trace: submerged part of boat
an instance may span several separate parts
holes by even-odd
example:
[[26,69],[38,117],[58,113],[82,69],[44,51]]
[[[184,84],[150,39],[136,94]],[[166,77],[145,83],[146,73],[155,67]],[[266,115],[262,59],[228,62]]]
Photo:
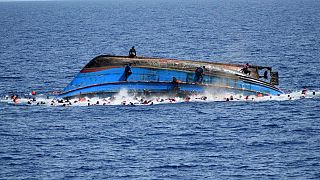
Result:
[[[247,67],[246,74],[242,72],[244,66],[233,64],[229,64],[209,62],[185,60],[139,57],[130,58],[126,56],[120,56],[102,55],[94,58],[85,66],[67,86],[58,97],[63,98],[67,98],[81,96],[111,96],[123,89],[127,89],[129,93],[185,95],[208,92],[209,93],[227,93],[249,95],[278,95],[283,93],[274,85],[278,85],[278,72],[273,72],[271,67],[251,66]],[[195,72],[198,67],[204,71],[202,76]]]

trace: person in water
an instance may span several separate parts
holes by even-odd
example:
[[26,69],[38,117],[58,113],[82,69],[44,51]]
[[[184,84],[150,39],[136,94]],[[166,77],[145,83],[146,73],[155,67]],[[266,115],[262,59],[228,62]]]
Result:
[[124,75],[125,75],[125,77],[124,81],[127,81],[128,77],[132,74],[131,67],[132,64],[130,62],[127,66],[126,64]]
[[303,89],[301,94],[306,95],[307,95],[307,93],[308,89],[306,88]]
[[205,70],[205,66],[201,67],[198,67],[195,71],[195,82],[200,82],[200,84],[203,80],[204,70]]
[[136,57],[136,51],[134,46],[133,45],[129,52],[129,57],[131,58]]

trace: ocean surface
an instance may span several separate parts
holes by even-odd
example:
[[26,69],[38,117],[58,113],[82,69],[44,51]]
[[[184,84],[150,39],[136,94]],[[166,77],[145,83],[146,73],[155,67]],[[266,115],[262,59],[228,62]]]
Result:
[[[0,100],[0,179],[261,179],[320,179],[320,80],[319,76],[320,58],[320,0],[161,0],[107,0],[105,1],[57,1],[25,2],[0,2]],[[78,106],[20,105],[4,101],[5,97],[14,94],[22,96],[33,91],[46,95],[54,91],[61,91],[92,57],[103,54],[126,55],[131,47],[135,45],[138,55],[145,56],[185,59],[268,66],[279,72],[280,80],[279,88],[294,98],[290,100],[284,97],[258,101],[198,101],[139,106],[112,105],[108,106]],[[310,93],[315,90],[315,94],[302,99],[300,91],[307,87]]]

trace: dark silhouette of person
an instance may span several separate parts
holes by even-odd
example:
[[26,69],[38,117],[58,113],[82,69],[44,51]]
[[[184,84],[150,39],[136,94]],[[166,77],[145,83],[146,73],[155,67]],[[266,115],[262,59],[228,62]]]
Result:
[[265,71],[264,74],[263,78],[264,76],[264,79],[268,79],[268,71]]
[[136,57],[136,51],[134,46],[133,45],[129,52],[129,57],[131,58]]
[[132,74],[131,67],[132,64],[130,62],[127,66],[126,64],[124,75],[125,73],[125,77],[124,81],[127,81],[128,77]]
[[247,62],[246,65],[241,69],[241,73],[242,72],[245,74],[250,75],[251,73],[251,71],[249,69],[250,66]]
[[174,77],[172,79],[173,89],[172,87],[173,91],[178,91],[180,89],[179,86],[180,81],[176,79],[178,78]]
[[200,84],[203,80],[203,78],[205,66],[201,67],[197,67],[195,71],[195,79],[194,77],[195,82],[200,82]]

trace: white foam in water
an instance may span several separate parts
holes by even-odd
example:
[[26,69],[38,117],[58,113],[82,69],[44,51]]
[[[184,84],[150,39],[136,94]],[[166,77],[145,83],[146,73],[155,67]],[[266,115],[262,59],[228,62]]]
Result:
[[97,97],[91,98],[86,97],[80,98],[74,98],[69,100],[57,99],[53,96],[39,95],[34,96],[30,95],[26,95],[23,97],[14,98],[8,95],[0,99],[0,103],[5,103],[15,105],[27,105],[34,106],[32,105],[45,106],[98,106],[105,105],[103,106],[114,105],[145,105],[166,104],[188,102],[203,102],[226,101],[245,101],[252,102],[275,101],[280,101],[295,100],[307,98],[315,98],[320,97],[320,91],[307,91],[304,95],[301,91],[297,91],[276,96],[263,96],[261,97],[253,95],[249,96],[244,96],[240,94],[219,94],[205,93],[183,98],[179,97],[175,97],[161,96],[157,97],[151,96],[152,97],[136,96],[131,95],[125,90],[121,90],[120,92],[112,97],[105,98],[101,98]]

